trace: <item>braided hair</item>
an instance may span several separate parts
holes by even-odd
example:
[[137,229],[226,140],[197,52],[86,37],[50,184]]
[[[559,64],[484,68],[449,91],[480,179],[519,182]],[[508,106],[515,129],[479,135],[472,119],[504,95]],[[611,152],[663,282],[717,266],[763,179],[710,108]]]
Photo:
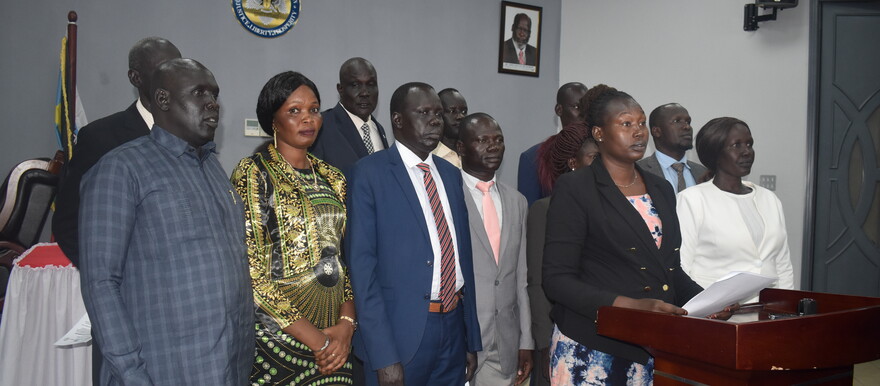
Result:
[[558,133],[550,137],[542,143],[537,152],[538,172],[539,181],[543,193],[550,193],[557,178],[570,169],[568,162],[569,159],[576,156],[584,141],[589,135],[589,130],[587,126],[580,122],[569,124]]

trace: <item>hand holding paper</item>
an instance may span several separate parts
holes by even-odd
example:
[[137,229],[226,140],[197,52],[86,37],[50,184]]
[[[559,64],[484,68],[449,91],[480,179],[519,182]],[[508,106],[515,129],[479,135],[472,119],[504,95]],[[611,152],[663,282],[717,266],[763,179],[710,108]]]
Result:
[[688,311],[688,316],[701,317],[705,317],[709,315],[722,310],[727,306],[734,304],[751,297],[757,292],[771,285],[777,278],[746,272],[731,272],[731,273],[715,282],[684,305],[683,308]]

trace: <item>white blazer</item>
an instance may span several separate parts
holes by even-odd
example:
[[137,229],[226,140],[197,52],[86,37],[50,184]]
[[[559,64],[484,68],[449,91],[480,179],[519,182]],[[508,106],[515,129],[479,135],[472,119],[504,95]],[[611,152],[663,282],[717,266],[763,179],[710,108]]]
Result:
[[[778,198],[770,191],[747,181],[742,182],[753,191],[742,196],[723,191],[709,181],[683,190],[677,197],[677,211],[680,222],[682,240],[681,251],[681,267],[692,279],[705,288],[733,270],[751,272],[779,278],[773,288],[793,289],[793,273],[782,206]],[[760,244],[756,245],[741,214],[737,200],[752,200],[763,222],[764,230]]]

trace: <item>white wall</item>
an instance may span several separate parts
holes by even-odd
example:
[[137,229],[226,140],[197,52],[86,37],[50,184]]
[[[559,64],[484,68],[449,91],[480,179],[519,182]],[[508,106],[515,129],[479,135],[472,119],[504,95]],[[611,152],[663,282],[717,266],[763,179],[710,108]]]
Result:
[[[562,0],[562,22],[560,52],[560,83],[577,80],[589,85],[604,83],[630,93],[648,113],[656,106],[669,102],[679,102],[689,110],[696,129],[714,117],[729,116],[740,118],[749,124],[756,142],[756,162],[748,179],[757,183],[758,175],[777,175],[777,194],[783,203],[794,267],[796,287],[800,285],[804,226],[806,171],[807,90],[808,86],[809,1],[804,1],[796,8],[782,11],[776,21],[762,22],[756,32],[743,32],[743,7],[747,0],[677,0],[655,1],[621,0]],[[698,160],[691,151],[690,158]]]
[[558,64],[560,0],[530,1],[544,8],[540,78],[497,73],[501,1],[359,0],[302,0],[301,17],[295,27],[281,38],[263,39],[245,30],[233,16],[230,1],[185,1],[37,0],[4,2],[4,22],[0,24],[0,115],[0,170],[8,170],[20,160],[38,156],[51,156],[58,147],[52,129],[60,40],[65,32],[67,11],[73,9],[79,13],[79,88],[88,117],[93,120],[126,108],[137,96],[126,78],[128,49],[139,38],[156,35],[168,38],[178,46],[184,56],[199,60],[214,72],[221,89],[221,128],[217,134],[221,162],[229,172],[241,158],[249,155],[262,140],[243,136],[244,118],[256,118],[254,111],[258,92],[269,77],[290,68],[304,73],[318,85],[324,109],[332,107],[338,100],[335,88],[340,64],[351,56],[365,56],[376,66],[381,91],[376,117],[390,133],[388,102],[395,88],[408,81],[425,81],[438,89],[456,86],[467,99],[471,112],[484,111],[498,119],[507,137],[508,151],[501,173],[501,180],[515,185],[518,153],[552,133],[556,125],[553,109],[558,81]]

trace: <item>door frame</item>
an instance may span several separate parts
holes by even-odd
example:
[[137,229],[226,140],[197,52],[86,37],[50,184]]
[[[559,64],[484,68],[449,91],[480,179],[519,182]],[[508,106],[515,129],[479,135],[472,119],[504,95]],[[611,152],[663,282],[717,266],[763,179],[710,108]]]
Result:
[[821,68],[821,23],[825,4],[834,3],[854,3],[871,2],[877,0],[811,0],[810,4],[809,29],[809,49],[807,125],[807,137],[806,188],[804,224],[803,251],[801,273],[801,289],[809,291],[813,290],[813,278],[815,258],[815,219],[818,163],[819,109],[819,87]]

